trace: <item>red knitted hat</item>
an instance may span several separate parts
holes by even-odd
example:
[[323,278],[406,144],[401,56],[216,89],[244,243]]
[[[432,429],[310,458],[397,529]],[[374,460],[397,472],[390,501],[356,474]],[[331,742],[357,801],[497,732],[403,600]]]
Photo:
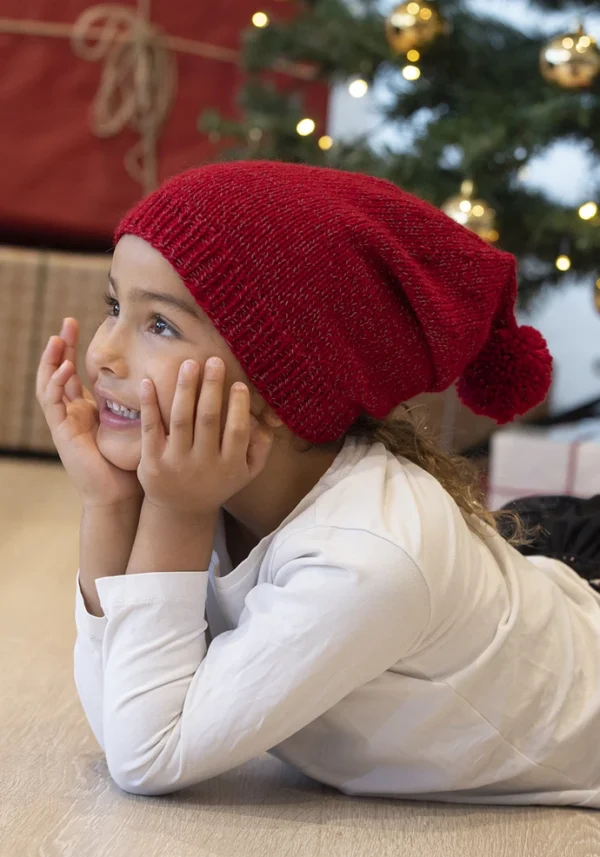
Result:
[[227,343],[259,392],[296,434],[315,444],[340,438],[362,412],[382,419],[396,406],[419,393],[443,391],[457,380],[460,397],[472,410],[504,424],[544,400],[551,381],[552,361],[542,336],[531,327],[518,327],[514,315],[517,287],[514,257],[489,246],[435,208],[381,179],[333,170],[282,163],[245,161],[208,166],[192,170],[170,180],[135,207],[118,226],[114,241],[129,233],[144,239],[168,260]]

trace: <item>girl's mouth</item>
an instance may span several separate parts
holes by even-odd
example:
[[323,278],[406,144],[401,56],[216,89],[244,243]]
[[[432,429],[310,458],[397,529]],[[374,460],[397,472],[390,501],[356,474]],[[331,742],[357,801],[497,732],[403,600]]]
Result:
[[139,428],[140,424],[140,412],[132,409],[127,408],[112,401],[113,400],[106,399],[99,415],[100,423],[108,428],[115,429],[128,429]]

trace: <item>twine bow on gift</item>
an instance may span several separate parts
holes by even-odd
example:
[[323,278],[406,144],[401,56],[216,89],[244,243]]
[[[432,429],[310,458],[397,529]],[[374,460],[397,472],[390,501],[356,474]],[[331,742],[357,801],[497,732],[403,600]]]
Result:
[[[177,87],[176,52],[239,65],[239,51],[194,40],[171,36],[151,22],[150,0],[138,0],[136,8],[111,3],[92,6],[85,10],[74,25],[28,19],[0,18],[0,33],[70,39],[74,52],[81,58],[91,61],[104,60],[100,85],[91,108],[93,134],[103,138],[115,136],[127,126],[139,134],[141,138],[125,157],[125,167],[130,176],[141,185],[145,194],[151,192],[158,184],[157,143],[161,128],[175,99]],[[275,65],[278,71],[302,80],[315,80],[315,71],[311,66],[281,60]]]
[[93,6],[84,11],[73,27],[71,42],[75,53],[82,58],[91,61],[104,60],[100,85],[91,108],[93,132],[100,137],[113,137],[127,126],[140,134],[140,140],[126,155],[125,166],[130,176],[141,184],[145,194],[155,188],[158,180],[157,155],[157,142],[160,130],[174,101],[177,84],[177,70],[174,58],[167,48],[161,30],[150,22],[149,0],[140,0],[137,11],[129,7],[109,4]]

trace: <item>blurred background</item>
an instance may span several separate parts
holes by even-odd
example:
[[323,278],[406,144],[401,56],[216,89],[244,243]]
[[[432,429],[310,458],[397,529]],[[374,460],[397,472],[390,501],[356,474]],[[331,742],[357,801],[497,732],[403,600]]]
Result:
[[[446,447],[479,457],[486,467],[492,453],[492,503],[523,493],[598,493],[600,481],[600,266],[599,162],[600,144],[600,11],[597,3],[548,0],[415,0],[399,4],[382,0],[221,0],[220,4],[162,0],[134,0],[91,5],[85,0],[3,0],[0,12],[0,298],[5,324],[0,343],[0,451],[12,455],[53,455],[52,443],[34,398],[35,371],[42,346],[67,314],[80,319],[84,349],[101,319],[113,229],[127,208],[164,178],[188,167],[227,158],[270,158],[325,165],[386,177],[438,206],[487,241],[518,256],[520,268],[522,319],[541,328],[555,357],[556,373],[549,401],[525,418],[519,429],[497,432],[494,424],[461,408],[452,389],[443,395],[422,397],[424,418]],[[594,477],[584,485],[579,470]]]

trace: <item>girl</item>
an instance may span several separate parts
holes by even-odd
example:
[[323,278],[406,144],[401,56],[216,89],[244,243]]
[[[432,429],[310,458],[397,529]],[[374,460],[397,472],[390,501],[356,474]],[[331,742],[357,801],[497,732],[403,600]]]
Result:
[[322,782],[352,794],[495,803],[600,805],[600,595],[567,565],[544,556],[524,557],[500,536],[459,467],[392,410],[418,393],[443,390],[457,380],[462,400],[503,423],[545,398],[552,363],[541,335],[515,323],[515,260],[484,243],[429,205],[385,182],[365,176],[288,164],[246,162],[204,167],[174,178],[138,205],[117,228],[105,319],[87,353],[87,370],[94,384],[93,397],[82,388],[75,363],[77,323],[66,319],[60,337],[51,337],[40,363],[37,391],[62,460],[81,495],[83,508],[76,613],[75,678],[81,701],[115,782],[126,791],[148,795],[170,792],[219,774],[268,750]]

